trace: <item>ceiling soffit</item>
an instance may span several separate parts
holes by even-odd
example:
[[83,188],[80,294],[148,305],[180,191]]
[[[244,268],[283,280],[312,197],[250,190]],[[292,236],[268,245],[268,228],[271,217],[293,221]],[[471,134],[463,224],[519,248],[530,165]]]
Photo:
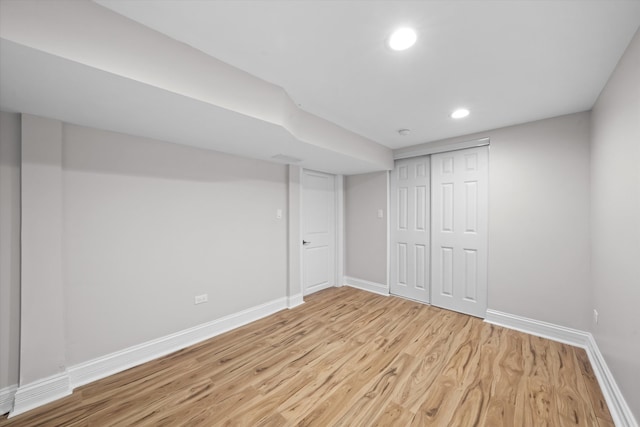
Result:
[[[121,77],[230,111],[283,128],[299,142],[368,164],[372,170],[390,169],[394,166],[390,149],[299,108],[282,88],[267,82],[205,54],[200,51],[141,25],[92,2],[23,0],[19,2],[3,2],[0,17],[0,37],[5,40]],[[291,153],[273,153],[286,155]]]

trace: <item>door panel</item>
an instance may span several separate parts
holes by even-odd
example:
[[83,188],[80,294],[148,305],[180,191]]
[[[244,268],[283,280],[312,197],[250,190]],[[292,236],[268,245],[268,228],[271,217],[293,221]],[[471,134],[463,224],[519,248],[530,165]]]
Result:
[[423,302],[429,302],[430,254],[429,238],[430,228],[430,169],[429,156],[396,161],[396,168],[391,173],[391,222],[391,258],[390,291],[394,294]]
[[302,177],[302,235],[304,243],[302,247],[303,253],[303,268],[302,274],[303,294],[307,295],[322,289],[335,285],[335,271],[336,265],[335,246],[335,223],[336,219],[335,202],[335,176],[304,169]]
[[475,148],[432,155],[432,233],[433,270],[431,283],[432,289],[431,295],[433,304],[445,308],[485,318],[487,303],[487,250],[488,218],[488,147]]

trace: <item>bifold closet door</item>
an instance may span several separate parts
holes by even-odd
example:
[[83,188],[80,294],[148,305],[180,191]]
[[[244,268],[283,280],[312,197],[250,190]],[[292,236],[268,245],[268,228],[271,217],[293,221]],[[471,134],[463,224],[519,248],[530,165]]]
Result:
[[431,281],[431,300],[433,305],[484,318],[486,314],[487,302],[487,243],[488,221],[488,147],[475,148],[432,155],[431,160],[432,204],[431,233],[432,272]]
[[391,213],[390,220],[390,254],[391,258],[390,293],[422,302],[429,303],[430,251],[429,241],[430,181],[430,161],[428,155],[410,159],[398,160],[391,174],[390,186],[391,192],[390,209]]

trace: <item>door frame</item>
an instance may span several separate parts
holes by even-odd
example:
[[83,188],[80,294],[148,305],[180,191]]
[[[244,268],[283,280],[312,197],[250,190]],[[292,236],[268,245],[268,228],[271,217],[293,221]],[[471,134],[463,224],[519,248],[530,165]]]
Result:
[[437,142],[425,144],[417,148],[402,151],[402,149],[398,150],[399,152],[394,154],[394,161],[397,160],[427,155],[459,150],[484,146],[490,146],[490,137],[478,138],[478,139],[439,143]]

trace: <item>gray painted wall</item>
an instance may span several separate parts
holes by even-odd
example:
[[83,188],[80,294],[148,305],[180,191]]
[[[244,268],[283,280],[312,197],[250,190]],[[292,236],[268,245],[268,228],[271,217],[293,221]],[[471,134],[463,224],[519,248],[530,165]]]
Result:
[[0,389],[17,384],[19,377],[19,350],[20,290],[20,158],[21,124],[20,115],[0,112]]
[[640,32],[637,32],[596,103],[592,113],[591,142],[591,182],[592,200],[591,207],[593,306],[599,313],[599,322],[594,327],[594,335],[599,347],[636,418],[640,420],[640,270],[640,142]]
[[[491,142],[490,150],[489,219],[488,253],[489,283],[488,306],[492,309],[583,330],[590,329],[589,306],[590,302],[589,269],[589,113],[585,112],[450,139],[442,142],[456,142],[489,137]],[[415,146],[404,150],[411,151],[420,147]]]
[[59,121],[22,114],[21,187],[21,249],[20,350],[20,386],[28,383],[64,372],[66,365],[65,345],[66,333],[64,326],[65,314],[65,292],[63,278],[62,252],[63,248],[62,163],[62,125]]
[[[286,166],[67,124],[54,120],[27,115],[2,114],[0,210],[1,254],[1,387],[18,384],[24,385],[57,373],[73,365],[284,297],[287,291],[287,197],[288,179]],[[194,306],[194,296],[207,293],[210,302]],[[18,274],[20,250],[22,256],[21,285]],[[18,363],[18,312],[21,316]],[[280,220],[275,217],[279,208],[285,213]],[[22,245],[18,240],[22,218]]]
[[[64,219],[65,241],[64,262],[67,314],[66,319],[68,364],[73,365],[102,355],[222,317],[285,296],[287,288],[287,172],[286,166],[72,125],[65,125],[63,157],[64,175]],[[194,295],[208,293],[209,303],[194,306]],[[283,209],[283,219],[276,219],[276,209]]]
[[[381,284],[387,285],[387,172],[376,172],[367,174],[355,175],[345,177],[344,191],[345,203],[345,275]],[[383,209],[383,218],[377,218],[378,209]]]
[[526,124],[490,132],[489,247],[489,308],[587,331],[590,326],[588,311],[590,297],[589,278],[589,113],[581,113]]
[[302,257],[300,249],[301,235],[301,195],[302,189],[301,182],[302,168],[294,165],[288,165],[288,217],[289,221],[288,228],[288,251],[287,255],[288,261],[288,297],[302,295],[302,283],[301,279]]

